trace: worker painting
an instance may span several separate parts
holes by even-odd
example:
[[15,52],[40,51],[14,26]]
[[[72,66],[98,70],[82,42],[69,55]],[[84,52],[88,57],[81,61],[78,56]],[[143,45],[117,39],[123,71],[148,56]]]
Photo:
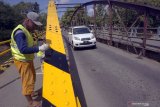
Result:
[[33,61],[34,57],[34,53],[38,53],[39,51],[43,52],[47,50],[49,47],[49,45],[44,43],[43,45],[39,46],[35,46],[34,43],[33,38],[31,34],[34,30],[36,30],[38,26],[42,26],[42,23],[38,20],[40,15],[34,12],[29,12],[24,20],[22,24],[20,24],[12,31],[11,38],[11,51],[14,59],[14,63],[16,66],[20,75],[22,82],[22,93],[25,97],[28,103],[27,107],[41,107],[41,103],[33,100],[32,95],[34,92],[34,88],[36,79],[36,75],[34,66]]

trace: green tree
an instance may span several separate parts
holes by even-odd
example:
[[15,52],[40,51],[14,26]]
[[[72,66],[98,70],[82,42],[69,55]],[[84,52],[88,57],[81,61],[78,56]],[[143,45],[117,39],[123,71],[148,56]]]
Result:
[[67,9],[67,10],[64,14],[61,19],[61,24],[64,26],[69,26],[70,24],[70,22],[69,22],[72,15],[75,9]]
[[0,2],[0,38],[1,42],[3,40],[9,39],[10,37],[11,30],[13,29],[15,24],[15,20],[13,18],[15,15],[13,10],[11,6],[1,1]]
[[[137,17],[144,14],[145,13],[140,13],[136,11],[131,9],[127,9],[119,7],[114,6],[114,8],[116,8],[122,19],[125,23],[126,26],[130,26],[136,19]],[[119,0],[125,2],[126,2],[139,4],[151,6],[156,7],[160,7],[160,1],[158,0]],[[160,21],[157,19],[159,19],[156,15],[152,16],[154,15],[148,15],[148,23],[150,27],[155,27],[160,26]],[[141,20],[140,19],[138,23],[142,25],[137,25],[138,26],[143,26],[142,23],[144,22]],[[117,20],[116,22],[115,20],[114,23],[118,24]],[[115,19],[118,17],[114,16],[114,20]]]
[[17,17],[14,17],[15,21],[15,22],[17,25],[22,22],[24,18],[29,11],[32,11],[39,12],[39,5],[36,1],[36,3],[26,2],[20,2],[20,3],[13,5],[12,9],[14,10],[15,15],[17,15]]
[[105,7],[106,6],[102,4],[98,4],[97,6],[96,4],[96,25],[98,26],[102,26],[104,23],[105,18],[107,17]]
[[[24,18],[25,15],[26,17],[26,13],[29,11],[32,11],[32,8],[34,4],[32,3],[27,3],[21,2],[13,6],[11,6],[8,4],[2,1],[0,1],[0,41],[6,40],[11,38],[10,37],[12,31],[18,24],[22,23],[22,22]],[[40,16],[41,16],[41,20],[44,25],[46,24],[46,15],[45,13],[41,13]]]
[[[88,22],[88,18],[87,13],[86,13],[84,8],[83,8],[79,10],[75,15],[72,20],[75,24],[76,22],[76,26],[77,24],[80,25],[84,24]],[[61,24],[64,26],[70,26],[71,23],[70,20],[73,13],[77,8],[79,6],[75,6],[75,8],[69,9],[67,9],[67,10],[64,14],[61,19]]]
[[120,0],[118,1],[128,2],[140,4],[144,4],[151,5],[158,7],[160,7],[160,1],[158,0]]
[[43,31],[44,29],[45,31],[46,26],[47,14],[48,13],[42,12],[44,13],[40,13],[40,23],[41,21],[44,27]]

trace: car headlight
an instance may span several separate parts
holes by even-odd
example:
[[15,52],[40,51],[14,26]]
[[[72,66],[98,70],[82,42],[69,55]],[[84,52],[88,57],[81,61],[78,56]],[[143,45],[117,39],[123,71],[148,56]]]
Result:
[[92,39],[96,38],[92,35],[91,38]]
[[76,40],[80,40],[80,38],[76,37],[73,38]]

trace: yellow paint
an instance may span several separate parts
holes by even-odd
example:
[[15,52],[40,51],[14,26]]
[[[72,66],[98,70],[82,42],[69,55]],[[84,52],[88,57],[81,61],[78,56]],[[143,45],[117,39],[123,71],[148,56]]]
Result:
[[1,56],[11,51],[11,49],[8,49],[0,53],[0,57]]
[[65,54],[64,45],[63,43],[61,31],[58,19],[57,10],[56,12],[56,7],[53,0],[51,0],[49,1],[48,10],[47,23],[46,38],[46,39],[50,39],[48,40],[52,39],[51,43],[50,44],[51,48],[63,54]]
[[46,63],[44,63],[44,69],[43,90],[43,97],[47,99],[51,103],[57,107],[76,107],[76,103],[74,94],[72,85],[71,78],[70,74],[67,73],[53,66]]
[[76,99],[77,107],[81,107],[81,105],[78,97],[76,97]]
[[[43,70],[44,74],[43,79],[43,97],[49,101],[52,104],[57,107],[77,107],[77,104],[73,89],[72,83],[71,76],[70,74],[52,65],[48,64],[44,62],[43,65]],[[49,3],[48,7],[47,26],[46,35],[46,39],[50,41],[50,47],[54,50],[61,53],[62,54],[66,55],[63,42],[61,31],[59,24],[56,8],[53,0],[50,0]],[[79,105],[78,107],[80,107]]]

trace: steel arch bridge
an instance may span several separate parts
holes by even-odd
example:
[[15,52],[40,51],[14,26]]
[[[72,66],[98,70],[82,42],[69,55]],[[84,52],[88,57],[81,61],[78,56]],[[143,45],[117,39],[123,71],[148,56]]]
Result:
[[[73,82],[74,74],[73,76],[69,70],[66,58],[66,54],[64,50],[64,48],[61,31],[59,23],[57,14],[56,7],[53,0],[49,0],[48,11],[47,22],[46,39],[47,39],[51,41],[51,45],[50,43],[51,48],[50,50],[46,52],[46,56],[50,56],[44,60],[44,71],[43,96],[44,98],[43,107],[49,106],[66,107],[86,107],[85,100],[84,102],[84,97],[79,97],[81,96],[79,92],[76,92],[77,88],[75,84]],[[70,23],[71,22],[73,18],[80,9],[86,6],[96,4],[108,4],[111,12],[113,10],[112,5],[119,6],[125,8],[134,9],[139,12],[143,13],[145,15],[144,22],[145,23],[147,23],[146,19],[149,14],[160,14],[160,9],[155,8],[145,5],[141,5],[130,3],[121,2],[112,0],[105,0],[101,1],[92,1],[85,3],[81,5],[76,9],[71,17]],[[111,43],[112,41],[112,14],[110,11],[110,34],[109,32]],[[144,33],[146,30],[147,25],[145,24]],[[146,39],[143,40],[144,46],[146,42]],[[59,86],[60,82],[64,83]],[[53,56],[49,54],[53,52]],[[54,73],[47,71],[55,71]],[[123,27],[125,27],[123,23],[122,22]],[[60,98],[63,96],[64,99]],[[62,77],[58,79],[57,80],[58,77]],[[52,61],[56,61],[56,63],[54,62]],[[83,94],[82,92],[81,90],[81,94]],[[59,57],[59,59],[56,58]],[[53,87],[53,89],[50,88]],[[61,97],[58,96],[61,95]],[[127,28],[126,31],[127,33]]]
[[95,4],[106,4],[110,6],[111,8],[113,5],[117,6],[130,9],[133,9],[139,12],[141,12],[145,14],[145,13],[149,15],[159,15],[160,13],[160,8],[156,8],[152,6],[139,4],[133,3],[129,3],[123,2],[112,0],[95,0],[97,1],[93,1],[87,2],[79,6],[74,12],[71,17],[70,21],[72,21],[73,17],[74,15],[75,17],[75,15],[78,11],[79,10],[84,7],[87,6]]
[[[53,0],[50,0],[48,6],[47,26],[46,35],[46,42],[50,42],[51,49],[46,52],[46,57],[43,64],[44,68],[43,67],[44,73],[43,94],[43,107],[55,107],[53,106],[60,107],[85,107],[87,106],[83,95],[83,91],[81,89],[80,91],[81,87],[79,84],[79,88],[75,83],[75,75],[72,74],[69,67],[74,63],[72,62],[67,62],[65,49],[64,48],[61,31],[58,18],[55,4]],[[85,3],[81,5],[76,9],[71,18],[71,22],[73,20],[72,19],[80,9],[86,6],[94,4],[105,4],[109,5],[111,9],[109,10],[112,10],[112,6],[114,5],[126,8],[133,9],[144,14],[147,18],[148,15],[160,15],[160,9],[153,7],[148,6],[146,5],[142,5],[122,2],[110,0],[111,1],[108,0],[104,1],[93,1]],[[110,24],[110,32],[109,34],[112,39],[112,21]],[[143,39],[143,42],[145,46],[146,39]],[[146,31],[146,28],[143,30]],[[146,20],[145,18],[144,23]],[[147,25],[144,26],[147,27]],[[11,41],[6,41],[9,42]],[[50,54],[52,53],[53,55]]]

